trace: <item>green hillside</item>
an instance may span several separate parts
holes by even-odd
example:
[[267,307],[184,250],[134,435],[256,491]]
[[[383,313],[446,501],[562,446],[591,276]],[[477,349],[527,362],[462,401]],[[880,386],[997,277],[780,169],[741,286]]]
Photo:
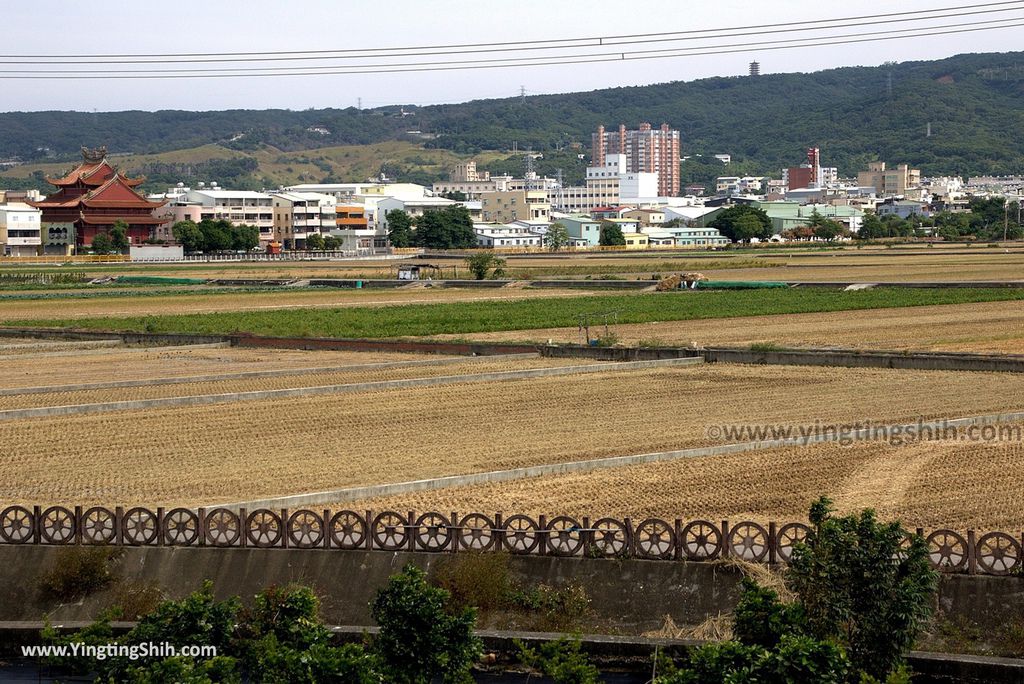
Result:
[[[508,150],[514,142],[546,154],[537,170],[549,173],[560,167],[570,181],[579,177],[585,162],[576,155],[587,151],[591,131],[599,124],[669,123],[683,132],[683,155],[732,153],[738,171],[772,172],[801,160],[804,147],[821,146],[824,164],[838,166],[841,174],[851,174],[872,159],[910,163],[928,174],[950,173],[962,175],[1024,173],[1024,53],[962,55],[942,60],[835,69],[812,73],[720,78],[594,91],[423,107],[405,106],[406,117],[397,108],[191,112],[182,111],[90,113],[70,112],[0,113],[0,158],[16,157],[28,162],[73,162],[81,145],[106,145],[114,153],[132,153],[126,167],[166,181],[203,162],[188,172],[226,182],[235,177],[257,185],[263,180],[321,180],[356,171],[331,151],[387,141],[402,141],[410,152],[397,161],[382,153],[359,167],[358,173],[383,171],[422,183],[444,175],[446,161],[486,150]],[[165,159],[165,152],[218,149],[217,157]],[[32,184],[32,165],[3,173],[13,184]],[[489,157],[495,170],[518,171],[520,160]],[[706,177],[709,169],[686,169],[683,176]],[[439,158],[421,148],[438,150]]]

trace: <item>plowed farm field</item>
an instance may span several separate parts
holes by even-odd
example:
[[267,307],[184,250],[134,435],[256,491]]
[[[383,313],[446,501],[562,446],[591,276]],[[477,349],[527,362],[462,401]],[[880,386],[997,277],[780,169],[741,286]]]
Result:
[[[1004,374],[799,367],[714,365],[612,371],[593,374],[387,390],[189,407],[156,408],[87,415],[10,420],[0,423],[0,472],[4,473],[5,497],[13,503],[203,505],[525,466],[687,448],[720,442],[708,436],[710,426],[749,424],[813,424],[817,421],[896,423],[1018,410],[1024,403],[1024,376]],[[760,493],[770,497],[774,489],[761,486]],[[962,460],[966,474],[976,464]],[[778,490],[797,486],[795,478]]]
[[431,359],[421,355],[398,353],[377,353],[288,350],[258,350],[238,348],[201,348],[197,349],[149,347],[123,349],[124,353],[111,354],[109,350],[84,351],[72,357],[55,357],[40,355],[4,361],[4,371],[0,376],[0,389],[103,382],[121,380],[135,380],[288,369],[299,370],[310,368],[354,365],[375,362],[421,361]]
[[394,289],[351,289],[321,288],[291,292],[279,289],[238,293],[213,291],[205,294],[173,294],[136,297],[105,297],[8,300],[0,300],[0,320],[58,318],[84,318],[106,316],[165,315],[219,312],[281,310],[305,308],[360,307],[471,301],[495,301],[587,295],[587,290],[545,290],[512,288],[454,289],[435,287],[408,286]]
[[[954,304],[838,312],[785,314],[769,316],[742,316],[727,318],[614,325],[613,330],[622,344],[654,346],[748,346],[752,344],[773,343],[789,347],[832,347],[874,349],[898,349],[983,352],[1024,354],[1024,306],[1019,302],[979,302],[968,304]],[[580,331],[574,327],[498,332],[439,337],[455,337],[480,341],[547,341],[579,343]]]
[[866,442],[847,446],[827,444],[683,460],[432,491],[328,505],[331,509],[472,512],[558,516],[630,517],[636,522],[648,517],[689,520],[777,522],[805,521],[810,503],[823,494],[830,496],[842,513],[873,507],[884,520],[900,520],[908,527],[1019,531],[1024,528],[1024,503],[1020,492],[1024,474],[1024,445],[1020,440],[1024,425],[1005,425],[1008,433],[1002,441],[965,442],[954,440],[905,443]]

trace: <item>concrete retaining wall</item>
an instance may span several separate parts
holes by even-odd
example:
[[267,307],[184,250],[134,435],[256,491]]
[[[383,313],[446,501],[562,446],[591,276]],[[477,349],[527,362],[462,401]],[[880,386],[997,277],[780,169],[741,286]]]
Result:
[[[372,625],[367,603],[390,576],[410,562],[432,573],[452,554],[294,549],[122,547],[117,573],[126,580],[155,582],[171,599],[185,596],[210,578],[219,597],[238,595],[249,598],[267,585],[298,582],[310,585],[322,595],[324,619],[330,624]],[[508,568],[515,581],[559,587],[575,581],[586,587],[598,620],[623,634],[637,634],[662,627],[666,614],[679,625],[698,624],[711,616],[731,612],[738,597],[737,586],[741,575],[736,566],[721,562],[703,563],[520,556],[508,556]],[[102,591],[76,604],[57,605],[40,591],[38,578],[60,562],[62,547],[0,545],[0,620],[38,620],[47,612],[53,621],[90,619],[115,599],[117,587]],[[939,601],[947,616],[959,616],[988,630],[1021,618],[1024,577],[952,576],[940,578]]]
[[1000,372],[1024,372],[1024,355],[1005,355],[966,353],[874,351],[851,349],[787,349],[759,351],[741,348],[716,348],[694,349],[678,347],[647,348],[621,347],[604,348],[569,345],[495,344],[490,343],[410,341],[405,340],[278,337],[241,334],[220,336],[175,334],[126,333],[54,329],[10,328],[0,330],[0,336],[87,340],[104,339],[122,339],[126,344],[147,345],[180,345],[225,342],[242,347],[396,352],[471,355],[538,353],[550,357],[590,358],[621,361],[666,359],[700,356],[709,362],[776,365],[804,365]]

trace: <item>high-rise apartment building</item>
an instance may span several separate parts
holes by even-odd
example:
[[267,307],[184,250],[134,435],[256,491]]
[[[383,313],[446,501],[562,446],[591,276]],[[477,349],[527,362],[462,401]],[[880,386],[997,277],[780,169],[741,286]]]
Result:
[[663,123],[659,129],[655,129],[648,123],[641,123],[638,130],[627,130],[624,125],[620,125],[617,131],[608,131],[601,125],[592,136],[592,167],[604,167],[607,155],[618,154],[623,155],[626,161],[626,173],[658,173],[658,196],[678,196],[680,188],[679,166],[680,160],[680,133]]

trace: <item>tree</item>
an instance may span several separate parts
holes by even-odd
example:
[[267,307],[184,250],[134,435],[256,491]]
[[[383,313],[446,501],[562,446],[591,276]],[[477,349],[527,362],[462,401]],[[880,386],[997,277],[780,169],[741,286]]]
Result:
[[813,232],[814,236],[822,240],[831,241],[839,237],[844,237],[848,235],[848,231],[840,222],[830,219],[824,219],[821,223],[813,227]]
[[207,219],[199,222],[198,227],[201,232],[203,237],[204,251],[223,251],[230,250],[233,244],[232,227],[229,221],[224,219],[214,220]]
[[716,229],[724,236],[735,242],[748,242],[754,238],[767,241],[772,235],[772,226],[770,218],[764,210],[747,205],[736,205],[723,210],[708,226]]
[[190,220],[183,220],[174,224],[172,228],[172,233],[176,241],[181,244],[186,252],[202,252],[205,246],[204,237],[202,232],[196,223]]
[[905,534],[898,523],[880,524],[871,510],[843,517],[832,517],[831,501],[823,497],[810,507],[813,530],[804,543],[796,544],[784,579],[787,588],[797,594],[794,603],[782,603],[777,592],[747,578],[741,582],[741,596],[734,613],[733,640],[706,645],[692,652],[680,670],[658,680],[658,684],[698,684],[727,681],[812,682],[882,681],[904,670],[904,657],[930,615],[937,577],[929,562],[927,546],[921,535],[915,535],[904,545]]
[[602,222],[599,234],[599,245],[604,246],[626,246],[626,241],[624,235],[620,226],[610,222]]
[[566,226],[561,223],[557,222],[550,225],[545,236],[544,242],[551,251],[558,251],[565,247],[569,244],[569,235]]
[[323,236],[318,233],[312,233],[306,236],[305,246],[307,250],[325,250],[325,241]]
[[387,212],[385,216],[388,229],[388,236],[390,243],[393,247],[403,248],[413,246],[414,234],[412,228],[412,220],[409,214],[399,209],[395,209]]
[[128,233],[129,227],[127,223],[122,220],[116,220],[109,233],[112,249],[117,253],[122,254],[126,252],[130,249],[130,242],[128,238]]
[[475,608],[453,609],[449,591],[428,585],[424,571],[410,564],[398,575],[392,577],[371,603],[371,614],[381,629],[375,641],[375,648],[385,664],[385,680],[397,684],[428,684],[438,676],[447,683],[471,682],[469,670],[482,653],[482,644],[473,633],[476,616]]
[[342,237],[332,235],[328,235],[324,237],[324,244],[323,248],[328,251],[335,251],[340,249],[342,245]]
[[92,239],[91,248],[94,254],[106,255],[112,253],[114,250],[112,241],[107,233],[99,233]]
[[467,266],[477,280],[485,280],[488,276],[488,272],[493,269],[492,277],[497,278],[501,277],[504,273],[503,269],[506,264],[506,259],[497,258],[491,251],[483,251],[466,259]]
[[831,500],[823,497],[811,507],[809,517],[814,529],[807,543],[794,547],[786,583],[799,597],[809,633],[821,639],[838,639],[845,647],[854,667],[880,679],[901,665],[905,654],[910,648],[931,614],[931,601],[936,589],[937,575],[931,566],[925,541],[920,535],[908,536],[899,523],[878,523],[874,511],[867,509],[856,515],[833,517]]
[[443,197],[454,201],[463,202],[468,199],[466,194],[461,191],[455,190],[440,194]]
[[241,224],[233,227],[231,232],[232,236],[232,244],[231,248],[236,251],[250,251],[259,246],[260,236],[259,227],[251,225]]
[[874,239],[886,237],[886,227],[875,213],[866,213],[858,231],[856,237],[860,239]]
[[476,247],[476,237],[471,216],[468,210],[464,206],[455,205],[440,209],[433,209],[425,211],[418,221],[414,237],[414,245],[432,249],[463,249]]

